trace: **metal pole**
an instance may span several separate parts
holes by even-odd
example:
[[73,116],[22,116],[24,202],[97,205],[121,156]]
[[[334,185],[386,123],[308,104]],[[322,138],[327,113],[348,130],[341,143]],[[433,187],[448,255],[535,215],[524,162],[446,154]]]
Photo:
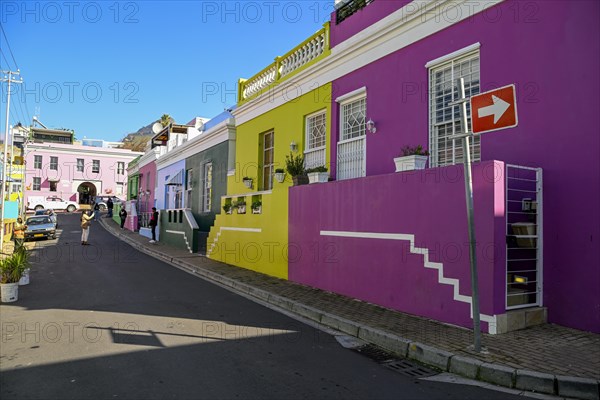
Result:
[[464,137],[463,140],[463,150],[464,172],[466,201],[467,211],[471,276],[473,326],[474,334],[474,352],[481,352],[481,340],[480,317],[477,265],[475,228],[474,217],[473,185],[471,171],[470,140],[469,130],[467,114],[467,105],[464,84],[464,77],[458,80],[459,95],[462,100],[461,107],[461,113]]
[[11,125],[9,129],[10,135],[10,146],[9,144],[10,150],[10,162],[9,167],[10,165],[9,174],[7,180],[9,185],[8,186],[8,199],[10,202],[10,197],[12,193],[12,179],[13,171],[14,149],[14,135],[13,128],[15,128]]
[[0,204],[1,211],[0,212],[0,251],[4,252],[3,251],[4,233],[5,227],[4,223],[5,205],[6,184],[7,160],[8,138],[9,120],[10,100],[11,90],[11,84],[12,72],[8,71],[7,99],[6,114],[6,120],[4,142],[4,155],[2,177],[2,194]]

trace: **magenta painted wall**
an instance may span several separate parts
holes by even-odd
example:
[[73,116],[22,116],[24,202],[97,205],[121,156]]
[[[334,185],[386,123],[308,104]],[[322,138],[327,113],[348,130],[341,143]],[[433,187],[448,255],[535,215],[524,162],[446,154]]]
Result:
[[[600,201],[598,150],[600,146],[598,131],[600,124],[599,81],[600,59],[599,2],[577,1],[536,2],[535,14],[515,16],[514,8],[521,7],[520,3],[510,1],[496,6],[494,10],[457,24],[334,81],[333,98],[363,86],[367,86],[367,116],[377,122],[377,133],[367,135],[367,175],[385,174],[394,171],[393,159],[404,144],[428,144],[428,77],[425,63],[477,42],[481,44],[480,50],[482,91],[514,83],[517,88],[519,126],[513,129],[486,134],[482,139],[481,150],[483,160],[500,160],[508,163],[544,168],[544,305],[548,307],[548,321],[581,329],[600,332],[600,270],[599,265],[600,215],[597,205]],[[332,144],[337,141],[339,107],[335,103],[332,112]],[[349,26],[356,23],[351,19],[343,22]],[[365,23],[356,21],[357,30]],[[332,145],[333,160],[336,151]]]
[[[460,283],[460,294],[470,296],[470,267],[463,170],[461,166],[381,175],[332,183],[294,187],[290,189],[289,235],[290,247],[296,250],[290,254],[289,276],[290,280],[371,302],[406,312],[468,327],[472,326],[469,304],[453,300],[453,286],[438,283],[438,270],[424,268],[424,256],[410,253],[410,241],[322,236],[319,231],[371,232],[414,235],[416,246],[430,250],[429,261],[443,263],[444,277],[458,279]],[[481,312],[488,315],[503,313],[504,307],[504,202],[503,163],[489,161],[480,164],[473,170],[478,243],[479,279],[481,298]],[[328,201],[314,202],[320,198]]]
[[401,8],[412,1],[408,0],[374,0],[373,2],[340,23],[336,25],[336,12],[334,11],[331,15],[330,46],[333,47],[370,26],[384,17]]

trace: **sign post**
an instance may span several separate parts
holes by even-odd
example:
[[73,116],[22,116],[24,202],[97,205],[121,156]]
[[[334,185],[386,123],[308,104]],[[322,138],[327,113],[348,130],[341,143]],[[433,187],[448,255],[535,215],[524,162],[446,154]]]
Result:
[[481,339],[480,316],[477,267],[476,244],[474,217],[473,184],[471,170],[470,140],[472,135],[469,131],[467,108],[467,102],[470,100],[465,97],[464,78],[457,79],[457,84],[459,91],[459,99],[450,105],[460,105],[462,131],[460,135],[456,135],[463,138],[463,157],[465,186],[466,202],[468,225],[469,247],[471,280],[472,295],[471,308],[473,321],[474,341],[474,352],[481,352]]

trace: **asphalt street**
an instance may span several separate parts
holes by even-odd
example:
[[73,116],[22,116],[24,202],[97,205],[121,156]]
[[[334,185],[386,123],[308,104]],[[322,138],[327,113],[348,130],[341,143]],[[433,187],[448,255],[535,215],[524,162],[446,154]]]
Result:
[[96,223],[92,224],[88,246],[81,246],[78,214],[59,216],[59,239],[37,242],[30,285],[20,287],[18,303],[1,304],[0,395],[2,399],[228,399],[386,399],[492,399],[523,398],[474,386],[427,381],[404,375],[384,367],[371,358],[341,346],[333,336],[189,274],[144,254],[116,239]]

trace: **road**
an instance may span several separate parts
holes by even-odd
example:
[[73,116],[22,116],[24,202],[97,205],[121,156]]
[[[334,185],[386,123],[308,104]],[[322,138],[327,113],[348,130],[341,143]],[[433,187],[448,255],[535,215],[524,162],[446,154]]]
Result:
[[4,304],[0,307],[2,334],[0,357],[0,395],[1,399],[153,399],[157,398],[244,399],[331,399],[508,399],[510,395],[473,386],[424,381],[403,375],[382,366],[370,358],[341,346],[332,335],[316,329],[152,258],[121,242],[96,223],[92,225],[88,246],[81,246],[78,215],[59,215],[60,232],[58,240],[37,242],[30,286],[21,286],[18,303]]

